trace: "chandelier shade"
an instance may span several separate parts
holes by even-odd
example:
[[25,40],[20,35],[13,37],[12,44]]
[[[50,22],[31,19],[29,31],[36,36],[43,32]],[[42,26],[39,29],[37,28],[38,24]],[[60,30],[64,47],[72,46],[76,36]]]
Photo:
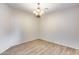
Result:
[[37,9],[32,12],[38,17],[42,16],[44,12],[40,7],[40,5],[39,7],[40,3],[36,4],[39,6],[36,8]]

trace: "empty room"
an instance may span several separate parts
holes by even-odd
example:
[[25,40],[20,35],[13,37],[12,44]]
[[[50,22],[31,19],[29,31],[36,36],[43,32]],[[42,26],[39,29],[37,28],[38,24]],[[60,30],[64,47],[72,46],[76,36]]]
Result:
[[79,3],[0,3],[0,55],[79,55]]

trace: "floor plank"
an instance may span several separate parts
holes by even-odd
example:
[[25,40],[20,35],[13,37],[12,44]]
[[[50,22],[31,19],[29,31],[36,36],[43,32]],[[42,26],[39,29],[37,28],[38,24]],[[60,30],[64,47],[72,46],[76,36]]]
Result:
[[74,49],[69,47],[64,46],[53,43],[39,39],[35,40],[21,44],[14,46],[10,48],[1,54],[2,55],[79,55],[79,50]]

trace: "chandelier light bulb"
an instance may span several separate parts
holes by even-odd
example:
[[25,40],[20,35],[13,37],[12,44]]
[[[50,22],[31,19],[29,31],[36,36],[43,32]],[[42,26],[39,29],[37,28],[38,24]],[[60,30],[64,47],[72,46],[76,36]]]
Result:
[[37,8],[37,9],[32,12],[38,17],[42,16],[44,12],[40,7],[39,4]]

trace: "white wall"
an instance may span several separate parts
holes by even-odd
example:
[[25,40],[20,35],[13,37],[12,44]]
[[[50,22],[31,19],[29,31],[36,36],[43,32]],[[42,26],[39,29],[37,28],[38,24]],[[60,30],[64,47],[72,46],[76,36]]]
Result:
[[24,42],[37,39],[38,33],[38,29],[37,31],[38,27],[37,29],[38,25],[38,21],[37,18],[33,15],[29,14],[26,12],[24,12],[19,10],[13,9],[12,8],[13,12],[12,15],[13,13],[12,17],[18,21],[16,22],[19,22],[21,29],[22,33],[21,31],[21,35],[25,38],[21,40],[23,41],[21,42]]
[[36,39],[37,39],[38,33],[38,29],[37,31],[38,24],[37,26],[38,22],[38,21],[35,16],[32,15],[27,13],[28,12],[24,12],[16,9],[13,9],[4,4],[0,4],[0,53],[1,53],[10,47],[14,45],[20,44],[24,42],[30,41]]
[[[0,53],[10,46],[11,45],[9,41],[10,41],[8,36],[6,36],[8,31],[9,25],[8,27],[9,23],[6,21],[8,21],[10,17],[10,11],[8,7],[9,6],[3,5],[5,4],[0,4]],[[8,43],[8,44],[7,45],[7,43]]]
[[75,7],[73,8],[72,8],[65,10],[54,12],[52,12],[52,13],[41,18],[40,26],[41,30],[40,29],[41,33],[40,39],[41,37],[41,39],[45,39],[45,40],[55,43],[59,43],[57,44],[68,46],[74,48],[79,49],[79,36],[78,38],[79,34],[79,33],[76,32],[79,32],[77,29],[79,28],[79,23],[78,25],[79,21],[78,23],[79,18],[78,14],[79,16],[79,7]]

